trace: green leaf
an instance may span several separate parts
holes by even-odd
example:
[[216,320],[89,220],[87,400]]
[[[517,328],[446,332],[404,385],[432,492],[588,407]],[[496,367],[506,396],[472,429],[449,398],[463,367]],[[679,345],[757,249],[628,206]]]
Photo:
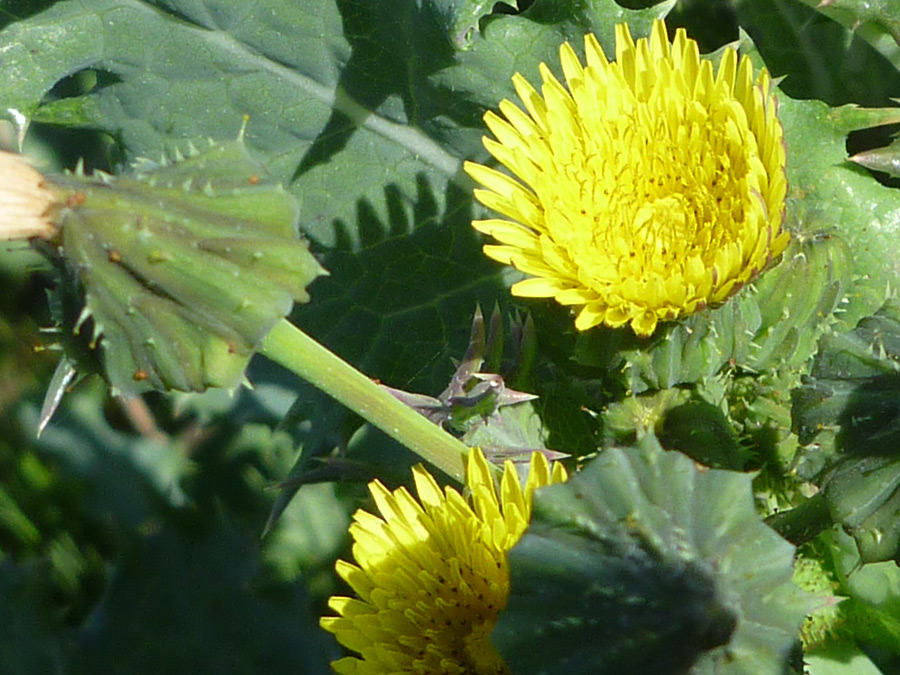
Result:
[[801,443],[807,446],[800,469],[822,486],[832,519],[843,525],[856,539],[863,562],[892,559],[900,553],[900,458],[896,450],[900,445],[900,303],[891,300],[874,316],[863,320],[852,332],[823,338],[820,352],[815,360],[810,376],[793,395],[793,423]]
[[896,418],[900,412],[894,402],[900,376],[900,303],[891,300],[877,315],[864,319],[852,332],[823,337],[820,351],[814,362],[810,377],[793,395],[793,410],[794,426],[802,443],[809,444],[822,432],[831,428],[838,432],[836,448],[858,455],[880,452],[891,447],[894,442]]
[[830,473],[824,488],[825,498],[834,521],[841,524],[856,540],[862,562],[867,563],[888,560],[897,557],[900,541],[900,457],[883,457],[847,458],[837,464]]
[[[106,419],[102,408],[103,384],[96,380],[92,386],[82,386],[63,400],[58,419],[49,426],[36,444],[41,453],[60,462],[69,476],[90,488],[84,494],[84,510],[99,522],[108,520],[115,513],[116,526],[135,528],[146,522],[155,512],[160,503],[172,508],[184,506],[188,500],[181,482],[193,471],[193,464],[178,443],[165,438],[137,437],[113,428]],[[38,408],[29,402],[19,412],[23,427],[32,430],[37,428]]]
[[78,633],[72,673],[125,672],[148,675],[163,672],[215,672],[230,675],[257,673],[326,674],[328,670],[322,647],[312,631],[313,621],[306,610],[304,593],[299,588],[283,589],[277,598],[267,598],[252,586],[258,571],[253,542],[224,523],[211,523],[207,531],[191,536],[169,528],[141,540],[119,563],[108,591],[89,624]]
[[832,559],[841,594],[848,597],[838,605],[838,612],[844,620],[847,631],[851,632],[859,644],[882,649],[893,652],[900,641],[900,568],[894,561],[862,564],[856,542],[842,530],[834,530],[828,534],[830,546],[829,553]]
[[544,0],[535,3],[525,12],[515,15],[494,15],[484,20],[481,36],[473,40],[469,49],[458,56],[458,63],[437,73],[434,78],[444,87],[465,92],[481,106],[495,109],[501,99],[515,97],[511,76],[518,71],[531,81],[538,81],[538,63],[545,62],[555,72],[560,73],[559,46],[567,40],[583,58],[583,35],[588,32],[594,33],[608,54],[615,54],[615,24],[627,22],[635,38],[649,35],[653,21],[666,15],[676,2],[667,0],[647,9],[634,10],[625,8],[612,0],[584,0],[580,2],[565,0]]
[[750,475],[716,470],[702,470],[681,453],[664,451],[651,433],[646,435],[633,448],[609,448],[566,484],[545,489],[536,494],[534,517],[524,537],[510,553],[511,593],[492,638],[514,673],[663,673],[780,675],[804,615],[810,608],[810,597],[792,584],[793,547],[762,523],[755,510]]
[[840,23],[867,41],[893,63],[894,67],[900,67],[900,7],[891,0],[830,0],[826,3],[816,0],[802,0],[810,7]]
[[838,644],[809,652],[804,656],[805,670],[809,675],[845,675],[849,673],[856,675],[882,675],[882,671],[878,669],[864,652],[847,644]]
[[[455,48],[459,50],[465,50],[470,48],[480,30],[481,21],[487,16],[491,15],[495,4],[494,0],[432,0],[432,4],[437,12],[444,17],[445,27],[447,34]],[[499,0],[499,4],[504,4],[517,10],[517,0]]]

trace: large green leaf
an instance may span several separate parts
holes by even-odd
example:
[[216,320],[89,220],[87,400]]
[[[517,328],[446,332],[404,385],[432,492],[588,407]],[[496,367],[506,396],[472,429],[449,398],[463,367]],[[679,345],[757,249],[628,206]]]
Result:
[[535,516],[523,539],[510,553],[511,595],[492,638],[515,673],[564,673],[725,674],[780,675],[804,614],[810,609],[809,597],[792,584],[793,547],[760,521],[754,506],[750,474],[701,469],[681,453],[664,451],[651,433],[629,449],[609,448],[567,484],[542,490],[535,498]]

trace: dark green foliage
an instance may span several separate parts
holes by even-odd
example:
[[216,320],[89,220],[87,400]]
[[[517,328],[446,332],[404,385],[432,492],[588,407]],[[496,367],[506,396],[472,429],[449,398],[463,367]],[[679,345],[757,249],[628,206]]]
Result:
[[240,141],[215,145],[186,159],[158,166],[145,160],[134,174],[116,177],[61,176],[52,180],[66,206],[62,220],[62,253],[74,279],[84,293],[84,310],[63,329],[76,335],[84,333],[90,347],[101,347],[105,374],[115,392],[130,395],[147,390],[203,391],[208,387],[236,388],[253,352],[274,324],[290,312],[295,301],[307,302],[306,286],[323,271],[297,234],[298,206],[293,196],[267,180],[262,164],[252,159]]
[[850,531],[857,540],[863,562],[891,559],[900,555],[900,305],[892,300],[874,316],[863,320],[852,332],[826,338],[812,368],[811,375],[794,394],[794,424],[801,442],[806,446],[805,469],[822,486],[832,518]]
[[[312,623],[302,586],[284,587],[277,598],[269,598],[252,587],[257,573],[256,541],[224,523],[207,531],[182,533],[168,529],[144,538],[119,561],[118,569],[103,600],[78,637],[79,647],[73,659],[72,673],[131,673],[153,675],[162,672],[200,672],[248,675],[259,673],[328,673],[322,649],[303,627]],[[153,631],[153,640],[147,640],[148,629]]]
[[704,465],[720,469],[743,470],[749,459],[747,450],[743,447],[728,419],[719,408],[706,401],[700,399],[689,401],[669,411],[659,431],[661,443],[668,449],[681,451]]

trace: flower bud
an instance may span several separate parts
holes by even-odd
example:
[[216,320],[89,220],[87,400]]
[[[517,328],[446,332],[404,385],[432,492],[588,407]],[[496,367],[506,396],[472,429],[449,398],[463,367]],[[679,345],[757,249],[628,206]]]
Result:
[[[324,271],[298,235],[299,206],[294,196],[266,177],[264,167],[251,156],[240,141],[212,145],[204,152],[194,151],[174,162],[140,162],[134,171],[119,176],[68,174],[47,180],[60,202],[61,253],[64,262],[60,296],[64,298],[77,294],[84,303],[80,315],[58,317],[69,337],[67,350],[86,345],[100,352],[104,373],[116,393],[131,395],[148,390],[202,391],[209,387],[233,388],[240,384],[250,358],[273,326],[290,312],[295,301],[308,301],[306,286]],[[73,361],[84,362],[75,350]]]

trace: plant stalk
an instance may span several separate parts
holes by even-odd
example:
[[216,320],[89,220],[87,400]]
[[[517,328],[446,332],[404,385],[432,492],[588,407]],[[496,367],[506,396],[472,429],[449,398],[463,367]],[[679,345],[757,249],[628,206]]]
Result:
[[377,384],[314,340],[284,318],[277,323],[262,341],[259,352],[281,365],[326,393],[405,446],[418,454],[426,461],[461,483],[464,478],[464,457],[468,451],[467,446],[381,388]]

